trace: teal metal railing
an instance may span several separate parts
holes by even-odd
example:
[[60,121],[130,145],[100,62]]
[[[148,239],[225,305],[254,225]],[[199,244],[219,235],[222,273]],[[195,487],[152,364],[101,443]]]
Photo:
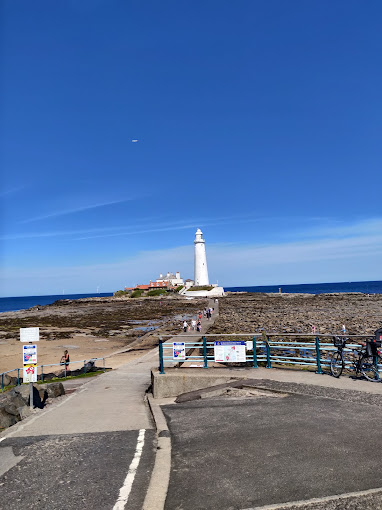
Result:
[[[253,342],[252,349],[246,350],[245,361],[246,366],[250,365],[257,369],[260,363],[270,369],[276,366],[291,366],[314,369],[317,374],[323,374],[325,369],[329,369],[332,353],[338,350],[332,343],[333,335],[327,335],[289,334],[285,335],[275,334],[268,334],[264,335],[245,333],[236,334],[205,334],[202,338],[198,335],[182,334],[176,336],[177,343],[183,336],[185,345],[185,359],[180,361],[173,358],[173,342],[163,340],[164,334],[159,338],[159,370],[161,374],[165,374],[165,366],[177,366],[187,362],[193,362],[196,366],[207,368],[209,363],[214,362],[214,350],[215,340],[236,340],[248,337]],[[358,343],[346,345],[344,352],[349,353],[355,349],[361,349]],[[352,340],[370,338],[370,335],[343,335],[347,338]],[[353,361],[345,359],[345,367],[353,369]]]

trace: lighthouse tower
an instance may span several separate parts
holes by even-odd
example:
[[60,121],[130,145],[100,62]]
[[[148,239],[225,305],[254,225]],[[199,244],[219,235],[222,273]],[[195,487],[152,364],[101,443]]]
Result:
[[208,274],[206,257],[205,242],[202,231],[198,228],[196,232],[194,243],[195,248],[194,269],[194,281],[195,286],[200,286],[209,285],[209,281]]

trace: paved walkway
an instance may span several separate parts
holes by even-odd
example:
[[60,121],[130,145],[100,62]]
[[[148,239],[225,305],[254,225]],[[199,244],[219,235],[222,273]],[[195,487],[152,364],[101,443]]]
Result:
[[128,503],[128,509],[141,510],[146,493],[155,459],[156,440],[154,426],[149,409],[144,400],[145,392],[151,383],[150,374],[151,368],[158,366],[158,349],[154,349],[143,356],[115,370],[91,379],[71,394],[60,398],[45,410],[35,410],[31,417],[0,433],[0,465],[1,507],[11,510],[20,508],[21,502],[28,501],[28,507],[44,510],[97,509],[123,510]]

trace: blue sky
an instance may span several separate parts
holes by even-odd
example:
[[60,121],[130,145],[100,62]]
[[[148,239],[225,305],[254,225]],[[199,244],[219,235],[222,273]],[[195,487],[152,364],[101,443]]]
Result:
[[381,181],[382,85],[382,5],[380,1],[298,0],[195,0],[191,1],[68,0],[64,2],[4,0],[1,13],[3,88],[1,144],[1,296],[87,292],[112,291],[157,277],[159,273],[178,270],[186,277],[193,277],[193,239],[197,226],[205,233],[210,279],[226,286],[301,283],[382,279],[381,259],[382,247]]

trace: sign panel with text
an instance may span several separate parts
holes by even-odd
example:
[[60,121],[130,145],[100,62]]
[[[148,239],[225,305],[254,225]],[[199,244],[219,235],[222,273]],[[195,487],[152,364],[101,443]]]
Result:
[[23,364],[37,364],[37,346],[35,345],[23,345]]
[[185,343],[183,342],[174,342],[173,345],[173,359],[176,360],[184,360],[186,359],[185,350]]
[[39,341],[39,327],[33,327],[29,328],[20,328],[20,341],[23,342],[29,342],[31,343]]
[[214,341],[214,358],[215,362],[246,362],[245,342],[243,341]]
[[23,370],[23,383],[30,383],[37,382],[37,365],[35,364],[27,364],[29,365],[24,365]]

